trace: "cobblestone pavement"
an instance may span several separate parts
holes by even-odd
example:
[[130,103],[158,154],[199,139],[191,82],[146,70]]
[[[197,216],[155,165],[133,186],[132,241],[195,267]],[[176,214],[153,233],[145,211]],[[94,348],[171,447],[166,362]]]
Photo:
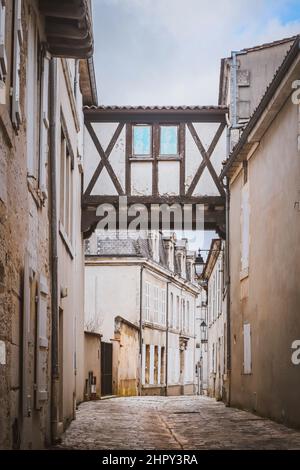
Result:
[[142,449],[150,450],[155,449],[184,449],[188,450],[205,449],[300,449],[300,433],[284,426],[244,411],[226,407],[222,403],[206,397],[188,397],[139,397],[113,398],[106,400],[86,402],[80,405],[77,414],[77,419],[73,421],[63,437],[62,443],[56,447],[66,449],[131,449],[135,450]]

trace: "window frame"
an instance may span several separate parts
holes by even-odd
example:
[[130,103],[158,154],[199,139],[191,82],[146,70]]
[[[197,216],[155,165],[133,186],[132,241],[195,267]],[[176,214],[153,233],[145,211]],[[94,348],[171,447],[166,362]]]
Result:
[[[153,143],[153,125],[148,123],[134,123],[133,122],[131,131],[132,137],[131,159],[136,160],[140,160],[145,161],[150,160],[154,160]],[[150,142],[149,147],[150,145],[150,150],[149,154],[136,154],[135,151],[135,145],[134,138],[135,128],[142,128],[140,127],[149,128],[150,132]]]
[[[179,124],[177,123],[160,123],[158,127],[158,141],[157,145],[158,151],[158,160],[176,160],[174,161],[180,160],[180,153],[179,148],[180,150],[179,129]],[[177,138],[177,153],[173,154],[163,153],[161,153],[161,137],[162,133],[161,130],[162,128],[166,128],[168,127],[172,127],[176,128]]]

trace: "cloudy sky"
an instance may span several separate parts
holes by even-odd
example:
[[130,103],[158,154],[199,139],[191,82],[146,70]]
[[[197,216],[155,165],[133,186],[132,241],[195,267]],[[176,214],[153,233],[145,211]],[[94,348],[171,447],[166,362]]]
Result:
[[[220,59],[230,55],[231,51],[294,35],[300,33],[300,0],[213,0],[209,1],[205,0],[92,0],[94,17],[95,51],[94,58],[100,104],[137,105],[217,104]],[[204,244],[199,237],[189,244],[194,250],[201,245],[208,249],[213,232],[206,232]]]
[[95,65],[97,77],[99,100],[103,104],[217,104],[220,59],[229,55],[232,51],[300,33],[300,0],[206,0],[92,0],[94,12],[95,52]]

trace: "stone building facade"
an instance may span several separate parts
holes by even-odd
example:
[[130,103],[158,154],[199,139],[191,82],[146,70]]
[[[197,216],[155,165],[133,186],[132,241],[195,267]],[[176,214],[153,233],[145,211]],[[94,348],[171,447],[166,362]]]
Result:
[[207,297],[207,322],[208,320],[207,328],[207,392],[209,396],[214,397],[218,400],[226,400],[225,384],[227,379],[226,358],[227,345],[226,320],[226,295],[224,273],[224,242],[220,239],[213,239],[202,276],[202,279],[206,281]]
[[[80,216],[81,181],[83,168],[82,125],[82,103],[91,104],[92,89],[90,75],[93,71],[90,57],[93,50],[89,2],[40,2],[33,0],[0,1],[0,242],[0,448],[41,448],[58,438],[60,433],[73,417],[76,403],[83,399],[83,294],[75,287],[83,281],[83,245]],[[83,14],[81,26],[75,19],[78,7]],[[81,27],[86,31],[86,37],[80,41]],[[62,30],[61,25],[70,25]]]
[[[126,395],[173,395],[194,393],[195,347],[195,305],[199,289],[194,280],[194,253],[187,250],[187,240],[176,240],[174,235],[162,236],[157,232],[151,235],[151,239],[122,239],[121,236],[114,240],[97,240],[96,234],[87,242],[86,251],[85,291],[86,295],[85,312],[85,328],[102,334],[102,350],[111,348],[111,382],[110,393]],[[107,386],[103,382],[104,376],[102,371],[102,388]],[[122,357],[127,349],[127,355]]]
[[[251,110],[241,130],[238,142],[226,160],[222,175],[228,178],[230,194],[230,214],[229,218],[230,234],[229,247],[230,251],[231,303],[230,311],[231,331],[231,405],[251,409],[262,415],[295,427],[300,427],[299,391],[300,387],[299,365],[292,358],[300,336],[299,245],[300,222],[299,217],[299,182],[300,178],[299,147],[299,99],[292,99],[300,74],[299,37],[280,41],[237,53],[237,70],[233,68],[232,59],[228,59],[220,84],[220,102],[233,104],[230,93],[226,85],[234,75],[248,77],[248,82],[240,83],[239,91],[246,95]],[[230,117],[232,125],[236,126],[231,111]]]

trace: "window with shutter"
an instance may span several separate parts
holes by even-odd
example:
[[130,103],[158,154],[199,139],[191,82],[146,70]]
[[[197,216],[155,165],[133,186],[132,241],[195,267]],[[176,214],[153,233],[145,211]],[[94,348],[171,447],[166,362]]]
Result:
[[5,46],[5,20],[6,10],[5,6],[6,2],[5,0],[0,0],[0,80],[5,83],[5,80],[7,72],[7,62]]
[[14,43],[13,66],[13,78],[12,101],[12,122],[14,127],[17,132],[22,121],[20,105],[20,69],[21,53],[21,49],[23,42],[23,36],[21,20],[22,0],[14,0]]
[[242,195],[241,218],[241,269],[242,273],[246,275],[249,267],[249,224],[250,220],[249,197],[249,183],[246,183],[242,189]]
[[247,325],[245,322],[243,331],[244,335],[244,365],[243,363],[244,374],[251,374],[252,369],[251,358],[251,330],[249,322]]
[[47,281],[41,274],[40,276],[38,286],[38,297],[37,316],[36,329],[37,333],[36,352],[36,390],[35,405],[36,409],[40,409],[44,401],[48,399],[47,384],[47,359],[48,349],[47,320],[48,290]]
[[30,399],[30,389],[28,373],[29,365],[29,346],[30,324],[30,304],[31,300],[30,295],[30,280],[29,259],[28,254],[26,254],[24,263],[23,286],[23,314],[22,337],[22,413],[24,418],[30,415],[31,406]]
[[42,63],[41,90],[40,118],[40,146],[39,177],[39,186],[44,198],[48,197],[47,196],[47,171],[48,149],[48,140],[49,118],[49,111],[48,107],[49,99],[49,56],[44,56]]
[[150,286],[149,282],[146,282],[145,287],[145,320],[148,321],[150,320]]
[[161,323],[164,327],[166,324],[166,290],[162,290],[161,293],[162,304],[161,307]]

